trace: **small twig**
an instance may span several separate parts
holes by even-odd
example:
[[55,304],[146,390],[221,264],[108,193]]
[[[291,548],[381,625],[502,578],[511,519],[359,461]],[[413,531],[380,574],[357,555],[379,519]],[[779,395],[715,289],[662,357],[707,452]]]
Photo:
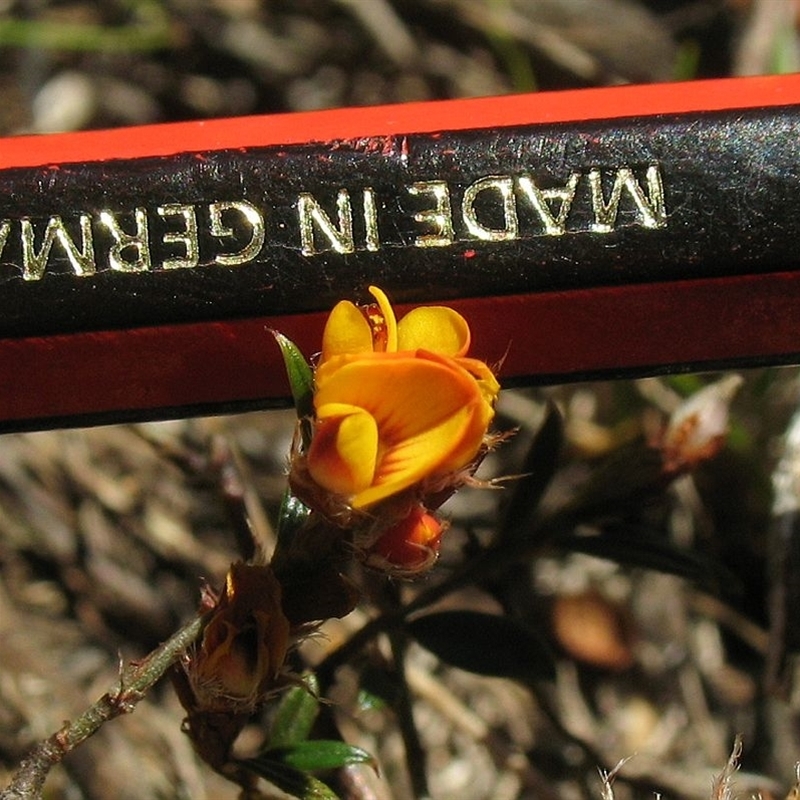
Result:
[[255,486],[249,469],[237,445],[227,436],[217,435],[211,441],[212,463],[215,469],[218,484],[232,524],[240,556],[246,561],[256,563],[268,563],[274,549],[276,537]]
[[327,655],[317,666],[315,671],[319,684],[321,693],[324,695],[333,682],[336,670],[345,664],[381,633],[397,625],[402,624],[404,617],[402,613],[388,614],[384,613],[372,619],[360,628],[341,645]]
[[741,735],[737,735],[727,763],[723,770],[713,781],[711,796],[712,800],[730,800],[734,797],[732,787],[735,775],[739,768],[739,761],[742,751],[742,739]]
[[75,720],[67,723],[58,731],[35,746],[22,763],[7,788],[0,792],[0,800],[37,800],[41,797],[45,781],[50,770],[72,750],[99,730],[104,723],[118,716],[131,712],[148,691],[175,661],[196,639],[202,630],[206,618],[199,616],[194,618],[164,643],[142,660],[131,663],[121,671],[118,686],[105,694]]
[[524,541],[505,542],[501,547],[489,548],[463,564],[446,578],[422,591],[406,605],[393,610],[384,610],[381,615],[372,619],[339,647],[328,655],[317,667],[316,672],[323,694],[332,681],[335,671],[381,633],[388,632],[402,625],[409,616],[425,609],[453,592],[486,579],[509,565],[527,556],[530,550],[541,545],[537,539],[534,545]]
[[405,659],[408,643],[408,639],[402,630],[396,629],[389,633],[396,678],[400,689],[395,710],[405,749],[406,763],[413,789],[414,797],[420,800],[430,797],[426,773],[427,757],[414,720],[412,699],[405,673]]
[[419,52],[415,40],[402,20],[386,0],[373,0],[367,3],[356,0],[338,0],[339,4],[350,11],[377,42],[387,56],[391,58],[398,67],[405,68],[419,61]]
[[629,758],[623,758],[609,771],[599,769],[600,776],[602,781],[601,794],[602,800],[615,800],[613,788],[614,782],[620,771]]
[[[395,704],[395,712],[405,748],[405,758],[414,797],[420,800],[430,798],[426,769],[427,758],[413,715],[413,702],[406,675],[406,658],[409,641],[403,628],[394,627],[388,633],[392,654],[394,675],[397,682],[398,692]],[[378,599],[381,609],[391,614],[402,610],[401,595],[397,585],[389,581],[383,581]]]

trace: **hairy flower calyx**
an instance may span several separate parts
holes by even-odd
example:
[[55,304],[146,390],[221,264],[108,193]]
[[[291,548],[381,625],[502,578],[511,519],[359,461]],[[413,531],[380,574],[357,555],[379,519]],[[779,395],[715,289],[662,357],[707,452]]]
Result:
[[238,563],[231,566],[224,590],[212,612],[198,647],[185,666],[195,693],[197,706],[203,710],[228,710],[240,708],[254,708],[275,687],[289,648],[290,625],[281,608],[281,588],[270,567]]

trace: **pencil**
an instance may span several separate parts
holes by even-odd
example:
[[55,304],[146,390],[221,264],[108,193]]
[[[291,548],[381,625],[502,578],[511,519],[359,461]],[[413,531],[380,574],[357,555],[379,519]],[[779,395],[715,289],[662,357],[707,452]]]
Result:
[[278,351],[265,330],[280,329],[310,354],[317,348],[326,311],[341,298],[364,299],[367,285],[380,285],[398,305],[446,302],[466,315],[474,332],[476,355],[501,366],[505,386],[797,361],[800,350],[800,191],[800,75],[587,90],[221,120],[3,140],[0,158],[0,431],[266,408],[285,403],[288,393]]

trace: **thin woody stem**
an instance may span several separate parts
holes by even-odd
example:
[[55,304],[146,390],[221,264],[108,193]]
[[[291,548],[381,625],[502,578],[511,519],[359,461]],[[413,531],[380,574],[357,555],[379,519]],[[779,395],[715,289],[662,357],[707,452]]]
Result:
[[72,750],[99,730],[104,723],[118,716],[131,712],[147,692],[186,649],[196,640],[203,628],[205,617],[198,615],[142,660],[128,664],[121,672],[118,686],[106,693],[74,721],[66,723],[61,729],[35,746],[23,761],[7,788],[0,792],[0,800],[37,800],[41,797],[45,781],[50,770]]
[[447,595],[494,573],[519,557],[518,546],[490,549],[466,563],[441,582],[424,590],[406,605],[393,610],[388,610],[368,622],[345,642],[327,656],[316,668],[316,675],[324,692],[332,680],[335,671],[376,637],[403,624],[408,616],[431,605]]
[[338,648],[329,654],[316,668],[316,674],[324,691],[333,679],[334,672],[376,637],[403,624],[408,617],[432,605],[452,593],[496,574],[511,564],[529,558],[567,525],[561,519],[555,517],[542,522],[536,534],[524,539],[518,538],[490,547],[463,564],[442,581],[423,590],[406,605],[393,610],[387,610],[367,623]]

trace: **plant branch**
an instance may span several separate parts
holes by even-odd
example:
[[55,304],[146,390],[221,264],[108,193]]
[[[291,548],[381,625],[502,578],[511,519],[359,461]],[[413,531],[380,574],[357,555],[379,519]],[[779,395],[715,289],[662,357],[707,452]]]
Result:
[[203,628],[205,617],[197,616],[141,661],[132,662],[121,670],[118,686],[106,693],[77,718],[46,739],[37,744],[23,761],[6,789],[0,791],[0,800],[37,800],[41,797],[45,781],[50,770],[72,750],[96,732],[106,722],[118,716],[131,712],[147,692],[186,649],[196,640]]
[[426,768],[427,756],[414,720],[412,699],[406,677],[405,662],[408,640],[402,629],[394,629],[389,635],[394,663],[395,676],[398,682],[399,692],[395,709],[405,748],[406,762],[415,798],[422,800],[430,797],[427,780]]

